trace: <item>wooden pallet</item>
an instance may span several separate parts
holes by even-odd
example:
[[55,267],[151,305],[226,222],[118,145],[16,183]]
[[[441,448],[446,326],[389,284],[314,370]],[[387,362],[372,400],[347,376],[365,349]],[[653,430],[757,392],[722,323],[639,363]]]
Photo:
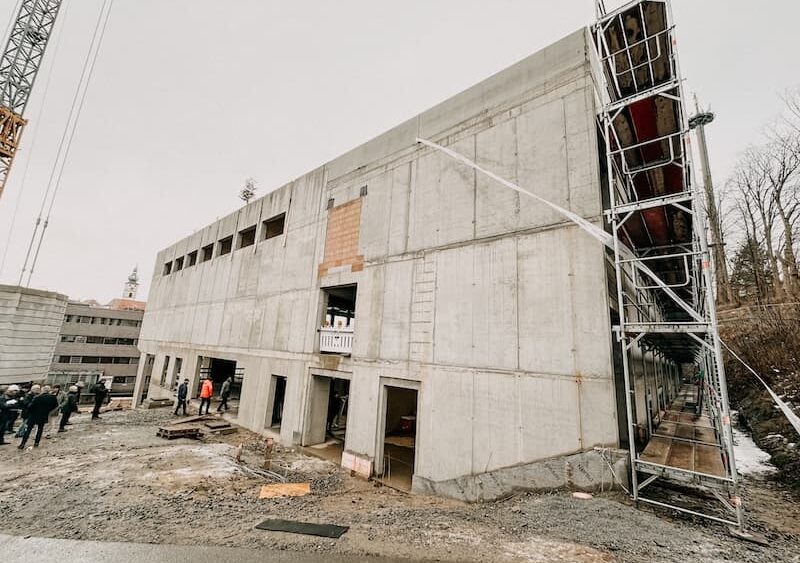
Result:
[[195,426],[191,427],[183,426],[185,427],[160,427],[155,435],[170,440],[178,438],[187,438],[196,439],[200,437],[201,429]]

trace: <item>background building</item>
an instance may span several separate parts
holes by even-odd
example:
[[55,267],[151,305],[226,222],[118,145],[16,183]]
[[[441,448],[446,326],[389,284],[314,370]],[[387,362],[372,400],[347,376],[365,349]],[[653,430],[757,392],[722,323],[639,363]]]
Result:
[[145,303],[135,300],[138,283],[135,269],[126,284],[122,299],[115,299],[106,307],[92,303],[70,302],[66,308],[48,377],[48,383],[71,384],[81,380],[91,384],[101,378],[112,380],[112,395],[132,395],[139,359],[138,340]]
[[0,285],[0,384],[23,383],[42,380],[46,377],[58,338],[67,302],[67,296],[56,293],[15,286]]

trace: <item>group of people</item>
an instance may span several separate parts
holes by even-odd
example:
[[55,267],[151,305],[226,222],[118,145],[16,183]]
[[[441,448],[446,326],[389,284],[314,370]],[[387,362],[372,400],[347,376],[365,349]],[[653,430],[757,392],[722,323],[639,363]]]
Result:
[[[6,432],[17,438],[22,438],[17,448],[24,449],[35,426],[36,428],[33,447],[39,447],[46,426],[53,426],[58,418],[58,432],[65,432],[71,415],[77,411],[83,384],[70,385],[66,393],[59,384],[54,386],[34,384],[25,390],[18,385],[10,385],[0,392],[0,446],[9,444],[5,439]],[[103,402],[110,399],[109,391],[102,380],[93,385],[94,400],[93,419],[99,418],[99,412]],[[15,431],[16,420],[22,420],[19,428]]]
[[[205,414],[209,414],[211,403],[211,399],[214,393],[213,388],[213,382],[210,375],[202,380],[199,393],[200,401],[199,414],[202,415],[205,407]],[[187,409],[189,389],[189,379],[184,379],[177,389],[177,399],[174,413],[177,417],[181,409],[184,416],[187,415]],[[231,387],[234,380],[233,375],[224,381],[220,389],[220,402],[217,408],[216,412],[228,411],[229,407],[228,403],[231,393]]]

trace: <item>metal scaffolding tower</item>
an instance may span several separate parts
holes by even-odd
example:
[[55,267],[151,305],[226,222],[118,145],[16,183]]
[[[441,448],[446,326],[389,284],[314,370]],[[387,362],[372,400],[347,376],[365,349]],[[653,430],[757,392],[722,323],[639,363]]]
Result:
[[[608,12],[602,0],[598,0],[598,19],[592,29],[596,52],[592,54],[598,85],[597,91],[603,156],[601,164],[606,202],[607,227],[614,237],[613,266],[617,297],[612,315],[618,348],[617,368],[624,387],[633,500],[715,520],[742,529],[743,517],[736,471],[726,383],[718,332],[702,192],[693,181],[690,135],[669,0],[635,0]],[[713,502],[680,503],[654,489],[656,482],[691,488]],[[724,509],[712,510],[716,498]]]
[[60,8],[63,0],[23,0],[11,28],[0,62],[0,197],[4,189],[26,122],[22,115],[27,104]]

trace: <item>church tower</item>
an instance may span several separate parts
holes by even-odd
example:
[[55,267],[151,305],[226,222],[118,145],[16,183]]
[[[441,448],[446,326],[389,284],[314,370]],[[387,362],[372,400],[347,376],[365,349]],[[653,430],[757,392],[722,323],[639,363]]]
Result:
[[138,278],[138,266],[133,268],[133,272],[129,275],[126,283],[124,287],[123,298],[135,300],[138,288],[139,283]]

